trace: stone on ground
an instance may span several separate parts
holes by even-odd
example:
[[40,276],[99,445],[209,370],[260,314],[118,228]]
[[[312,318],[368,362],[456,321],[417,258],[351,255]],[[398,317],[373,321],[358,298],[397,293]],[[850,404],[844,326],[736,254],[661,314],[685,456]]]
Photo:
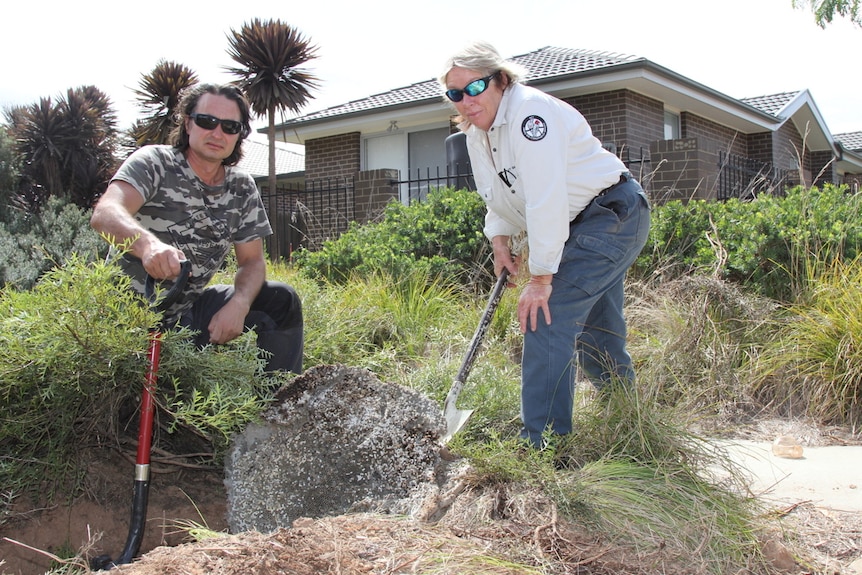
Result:
[[233,533],[252,530],[265,533],[289,526],[296,518],[334,516],[352,511],[383,507],[389,502],[409,497],[411,492],[434,483],[434,469],[439,462],[439,439],[445,431],[445,422],[438,404],[416,392],[399,385],[381,382],[368,370],[338,365],[313,367],[281,389],[260,424],[251,424],[233,440],[224,466],[228,501],[228,525]]

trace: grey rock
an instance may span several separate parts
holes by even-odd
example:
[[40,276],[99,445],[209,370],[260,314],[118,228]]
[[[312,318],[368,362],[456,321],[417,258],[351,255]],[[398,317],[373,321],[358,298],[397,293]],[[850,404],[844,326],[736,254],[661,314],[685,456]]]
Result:
[[395,501],[409,498],[411,493],[425,489],[435,481],[435,468],[439,462],[439,439],[445,431],[445,422],[438,404],[416,392],[399,385],[381,382],[368,370],[338,365],[313,367],[278,391],[273,404],[264,414],[262,423],[250,425],[233,440],[225,464],[225,481],[228,499],[228,525],[233,533],[254,530],[266,533],[290,525],[296,518],[332,516],[352,511],[399,507]]

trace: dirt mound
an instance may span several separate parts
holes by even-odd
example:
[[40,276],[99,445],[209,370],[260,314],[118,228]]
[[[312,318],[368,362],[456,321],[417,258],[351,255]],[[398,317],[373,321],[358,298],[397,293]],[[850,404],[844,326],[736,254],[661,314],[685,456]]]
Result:
[[[311,457],[292,467],[325,484],[332,501],[383,500],[408,493],[403,513],[332,512],[312,519],[292,508],[280,526],[228,534],[228,493],[221,469],[203,470],[153,464],[147,525],[139,559],[112,572],[136,575],[193,574],[231,575],[266,574],[471,574],[580,575],[643,574],[689,575],[703,573],[705,568],[659,541],[636,548],[558,516],[555,504],[536,489],[480,483],[466,461],[439,457],[436,444],[439,407],[428,405],[399,388],[388,387],[362,371],[333,366],[314,371],[280,394],[266,420],[275,428],[253,432],[239,452],[255,454],[253,466],[264,466],[261,484],[230,485],[251,501],[279,500],[277,490],[266,486],[283,474],[291,478],[290,489],[303,490],[302,475],[292,471],[289,458],[277,464],[277,453],[283,450],[293,457]],[[0,515],[0,575],[36,575],[52,568],[52,557],[80,554],[78,573],[86,573],[88,559],[104,554],[118,556],[128,535],[135,456],[102,448],[88,467],[85,493],[72,502],[44,509],[19,500]],[[774,511],[775,531],[764,540],[763,551],[778,573],[820,572],[811,565],[829,565],[832,573],[862,555],[862,516],[820,509],[804,501]],[[340,480],[365,474],[396,490],[387,491],[374,482],[358,482],[371,492],[337,493],[336,470],[344,470]],[[206,526],[215,536],[189,543],[187,527]],[[356,467],[353,456],[365,450],[367,468]],[[758,437],[775,429],[761,425],[748,428]],[[306,502],[307,508],[322,515],[325,511]],[[334,456],[341,448],[349,462]],[[240,465],[229,472],[235,482]],[[402,463],[409,472],[395,472]],[[249,470],[239,476],[255,476]]]

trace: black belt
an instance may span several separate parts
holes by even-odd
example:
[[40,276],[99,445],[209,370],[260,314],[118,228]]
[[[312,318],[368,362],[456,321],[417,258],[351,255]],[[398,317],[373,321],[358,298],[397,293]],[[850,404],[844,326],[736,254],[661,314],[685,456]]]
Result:
[[617,186],[633,179],[631,172],[626,171],[621,174],[618,182],[600,191],[590,202],[570,223],[570,225],[578,223],[581,221],[584,213],[595,198],[603,196]]

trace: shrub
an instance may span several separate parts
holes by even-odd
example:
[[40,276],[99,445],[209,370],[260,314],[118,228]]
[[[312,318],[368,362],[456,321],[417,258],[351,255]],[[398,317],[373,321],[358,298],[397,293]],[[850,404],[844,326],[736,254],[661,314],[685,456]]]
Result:
[[849,262],[834,261],[826,268],[807,279],[807,291],[799,302],[789,307],[784,321],[776,323],[774,336],[759,359],[753,392],[762,400],[783,411],[795,415],[800,411],[826,424],[848,424],[855,428],[862,424],[862,268],[860,259]]
[[[86,464],[85,448],[96,444],[119,445],[125,419],[134,419],[147,366],[148,332],[160,320],[131,288],[129,278],[113,263],[87,264],[73,257],[67,265],[48,271],[31,291],[7,289],[0,292],[0,399],[5,407],[0,421],[0,484],[11,490],[26,492],[52,488],[75,481]],[[210,443],[216,461],[227,444],[227,437],[257,416],[262,405],[258,397],[263,367],[251,332],[231,345],[196,350],[185,331],[167,331],[163,339],[157,405],[168,431],[186,430]]]
[[662,276],[674,277],[698,270],[707,272],[751,289],[764,296],[785,301],[792,300],[805,287],[798,284],[799,278],[807,277],[805,266],[812,261],[811,255],[822,261],[855,258],[862,246],[862,222],[859,217],[862,207],[862,196],[846,194],[846,188],[827,185],[822,188],[793,188],[783,198],[764,194],[752,201],[730,200],[723,202],[697,200],[686,203],[676,200],[654,208],[649,239],[635,267],[635,271],[642,276]]
[[391,201],[386,207],[380,222],[362,225],[353,222],[345,233],[336,239],[327,241],[319,251],[300,250],[294,254],[294,262],[303,272],[316,279],[342,283],[353,275],[366,276],[382,273],[397,279],[417,272],[431,278],[438,277],[459,278],[466,281],[472,276],[483,276],[476,269],[483,267],[482,259],[489,245],[481,232],[485,207],[477,194],[464,190],[442,188],[430,191],[426,200],[406,205]]
[[89,212],[78,207],[64,199],[51,197],[38,214],[15,211],[10,212],[6,222],[0,222],[0,253],[5,254],[0,264],[0,284],[25,289],[31,288],[42,274],[53,267],[62,265],[74,255],[88,262],[103,258],[107,250],[106,244],[89,225]]

